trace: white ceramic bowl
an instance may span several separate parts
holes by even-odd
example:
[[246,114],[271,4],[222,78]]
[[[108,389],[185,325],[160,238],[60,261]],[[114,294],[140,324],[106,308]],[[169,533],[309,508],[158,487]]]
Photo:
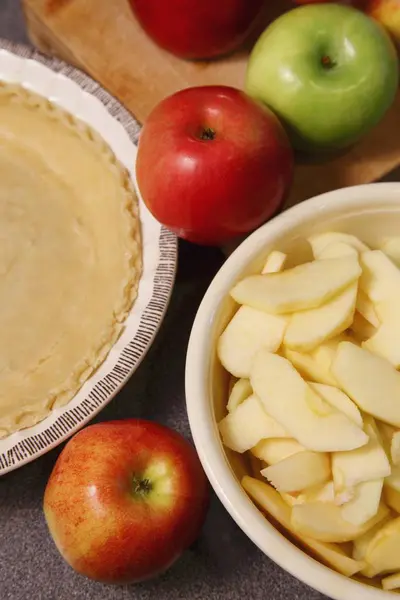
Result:
[[216,358],[216,340],[233,313],[234,304],[227,295],[236,281],[251,273],[259,272],[268,253],[273,249],[295,253],[297,263],[307,258],[308,246],[303,240],[312,233],[327,231],[341,231],[355,234],[368,244],[375,247],[385,236],[400,235],[400,183],[379,183],[337,190],[309,200],[283,213],[260,228],[242,243],[227,260],[212,282],[200,306],[193,327],[188,348],[186,368],[186,399],[190,424],[197,451],[212,485],[220,499],[236,522],[248,536],[265,554],[290,573],[317,590],[336,600],[386,600],[397,595],[340,575],[311,557],[282,535],[259,511],[241,488],[239,480],[245,468],[239,455],[227,454],[222,446],[216,424],[224,414],[227,396],[227,376]]

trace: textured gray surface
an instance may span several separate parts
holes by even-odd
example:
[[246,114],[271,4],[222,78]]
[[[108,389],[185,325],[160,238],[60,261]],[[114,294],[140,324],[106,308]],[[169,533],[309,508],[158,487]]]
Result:
[[[239,529],[214,496],[201,538],[167,574],[157,580],[136,586],[114,587],[94,583],[74,573],[61,559],[48,534],[42,512],[42,499],[45,485],[58,453],[59,449],[0,479],[0,600],[150,600],[240,600],[322,600],[322,596],[291,577],[260,553]],[[184,391],[184,366],[186,347],[191,326],[197,307],[207,286],[223,259],[218,251],[197,249],[181,243],[179,273],[172,301],[167,317],[155,343],[144,362],[130,382],[112,403],[102,412],[99,420],[129,416],[138,416],[153,419],[173,427],[186,436],[190,437],[185,408]],[[17,41],[26,41],[22,18],[18,0],[0,0],[0,36]],[[174,351],[170,348],[174,339]]]

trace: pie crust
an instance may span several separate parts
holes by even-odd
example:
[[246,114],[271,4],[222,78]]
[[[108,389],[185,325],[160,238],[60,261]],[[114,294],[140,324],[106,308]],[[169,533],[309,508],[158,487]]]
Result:
[[120,334],[137,293],[142,264],[138,202],[128,172],[118,161],[105,141],[90,127],[48,100],[17,85],[0,83],[0,413],[0,437],[34,424],[45,418],[53,408],[66,404],[105,358]]

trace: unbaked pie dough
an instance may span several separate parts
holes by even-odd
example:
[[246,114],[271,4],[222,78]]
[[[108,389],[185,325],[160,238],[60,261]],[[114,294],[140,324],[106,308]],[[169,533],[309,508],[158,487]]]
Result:
[[47,100],[20,87],[0,83],[0,437],[32,425],[46,417],[53,408],[67,403],[104,359],[120,334],[126,317],[136,296],[141,270],[141,250],[137,200],[127,173],[102,138],[89,127]]

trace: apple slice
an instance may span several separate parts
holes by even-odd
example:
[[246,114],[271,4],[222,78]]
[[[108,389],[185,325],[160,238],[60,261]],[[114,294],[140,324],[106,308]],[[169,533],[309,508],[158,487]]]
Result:
[[232,388],[230,393],[228,402],[227,406],[227,410],[230,412],[234,411],[241,403],[253,393],[249,380],[242,378],[237,381]]
[[359,448],[350,451],[340,452],[334,452],[331,457],[332,461],[332,471],[335,490],[338,493],[355,486],[361,483],[386,477],[391,473],[390,463],[380,442],[379,435],[371,417],[364,416],[364,430],[369,439],[367,444]]
[[345,333],[341,333],[341,334],[330,339],[325,341],[314,349],[310,354],[319,364],[323,368],[330,373],[331,364],[336,353],[338,345],[341,341],[354,341],[350,336]]
[[302,451],[262,470],[261,473],[278,491],[285,492],[296,492],[327,482],[331,474],[329,457],[327,454],[308,451]]
[[320,542],[306,536],[301,535],[293,529],[290,518],[291,510],[281,497],[279,493],[266,483],[262,482],[250,477],[245,476],[241,482],[244,489],[250,497],[259,507],[293,535],[298,542],[304,547],[310,550],[324,563],[346,576],[350,577],[364,568],[365,564],[363,561],[357,561],[348,556],[340,546]]
[[334,386],[338,384],[330,371],[324,364],[314,358],[314,354],[301,353],[284,347],[282,351],[284,355],[300,373],[305,378],[316,382]]
[[237,452],[242,453],[252,448],[262,439],[267,438],[290,437],[278,423],[266,413],[258,397],[254,394],[245,400],[232,412],[227,415],[219,424],[219,429],[224,445]]
[[307,309],[315,308],[328,301],[355,282],[360,277],[361,271],[357,256],[345,256],[344,257],[308,262],[278,273],[250,276],[237,283],[231,291],[232,298],[239,304],[245,304],[257,309],[272,313],[278,314]]
[[382,579],[381,583],[383,588],[383,590],[388,591],[400,588],[400,573],[396,573]]
[[251,365],[258,350],[263,347],[273,352],[279,348],[282,342],[287,322],[284,318],[266,313],[247,306],[241,306],[220,337],[218,343],[218,356],[225,369],[236,377],[244,378],[249,377]]
[[400,238],[395,236],[396,237],[387,238],[383,243],[380,248],[390,259],[397,267],[400,267]]
[[400,465],[400,431],[388,424],[381,422],[377,424],[379,432],[382,437],[385,450],[390,457],[391,462],[396,466]]
[[362,428],[363,426],[363,418],[358,408],[355,404],[346,394],[336,387],[312,382],[308,382],[308,385],[327,402],[342,412],[357,425]]
[[400,427],[400,374],[387,360],[373,354],[367,350],[348,342],[341,342],[338,346],[337,352],[332,365],[332,371],[340,386],[347,395],[364,411],[383,421]]
[[276,273],[282,271],[284,267],[285,262],[288,256],[282,252],[278,251],[272,251],[267,258],[262,271],[262,274],[272,273]]
[[262,349],[257,355],[253,364],[250,378],[253,389],[261,401],[266,411],[283,426],[286,431],[307,449],[316,451],[325,452],[354,449],[368,443],[368,436],[345,415],[327,403],[311,389],[288,360],[280,356],[268,352]]
[[400,368],[400,346],[399,342],[400,336],[400,318],[399,320],[383,322],[380,326],[367,340],[363,342],[362,346],[373,353],[378,355],[388,360],[396,369]]
[[342,242],[333,242],[324,247],[315,258],[321,259],[336,258],[342,256],[354,255],[354,256],[358,257],[359,253],[355,248],[346,243]]
[[354,488],[355,496],[349,501],[341,506],[341,515],[344,520],[358,526],[362,525],[370,519],[375,516],[378,511],[381,500],[383,485],[383,478],[367,481],[359,484]]
[[362,273],[359,283],[360,288],[374,304],[397,297],[400,292],[400,271],[387,255],[380,250],[374,250],[360,253],[360,260],[362,267]]
[[318,258],[328,245],[341,243],[350,246],[355,249],[358,253],[367,251],[370,249],[354,235],[338,232],[326,232],[324,233],[314,235],[308,238],[310,244],[315,258]]
[[384,485],[383,495],[386,504],[397,513],[400,513],[400,491],[399,491],[388,486]]
[[388,511],[385,517],[378,522],[366,532],[360,536],[355,539],[353,543],[353,558],[356,560],[364,561],[365,559],[369,543],[374,538],[376,534],[382,527],[385,524],[392,520],[393,517],[391,513]]
[[359,314],[374,327],[377,328],[380,326],[380,321],[376,312],[374,305],[365,293],[360,288],[358,291],[356,303],[356,309]]
[[296,440],[288,438],[272,438],[261,440],[254,448],[250,449],[252,454],[269,465],[273,465],[280,462],[293,455],[306,450],[303,446],[299,444]]
[[400,492],[400,466],[394,464],[391,468],[391,474],[385,478],[384,485],[389,487],[395,490]]
[[301,351],[308,351],[312,350],[324,341],[340,334],[352,325],[355,308],[357,295],[357,284],[352,284],[340,294],[325,304],[317,308],[297,312],[292,315],[288,323],[284,336],[284,343],[288,348]]
[[369,322],[359,313],[355,312],[354,316],[353,321],[350,327],[350,330],[353,334],[356,341],[361,344],[376,334],[377,330],[373,325]]
[[400,570],[400,555],[399,551],[400,543],[400,516],[388,522],[381,527],[370,541],[367,548],[365,558],[367,563],[370,567],[370,576],[374,576],[380,573],[385,573]]
[[342,508],[332,503],[324,502],[311,502],[303,504],[297,504],[293,506],[291,516],[291,522],[293,527],[299,534],[311,537],[320,541],[341,543],[351,541],[355,539],[367,531],[387,515],[388,509],[384,505],[380,505],[377,514],[362,525],[355,525],[343,519],[342,514]]

